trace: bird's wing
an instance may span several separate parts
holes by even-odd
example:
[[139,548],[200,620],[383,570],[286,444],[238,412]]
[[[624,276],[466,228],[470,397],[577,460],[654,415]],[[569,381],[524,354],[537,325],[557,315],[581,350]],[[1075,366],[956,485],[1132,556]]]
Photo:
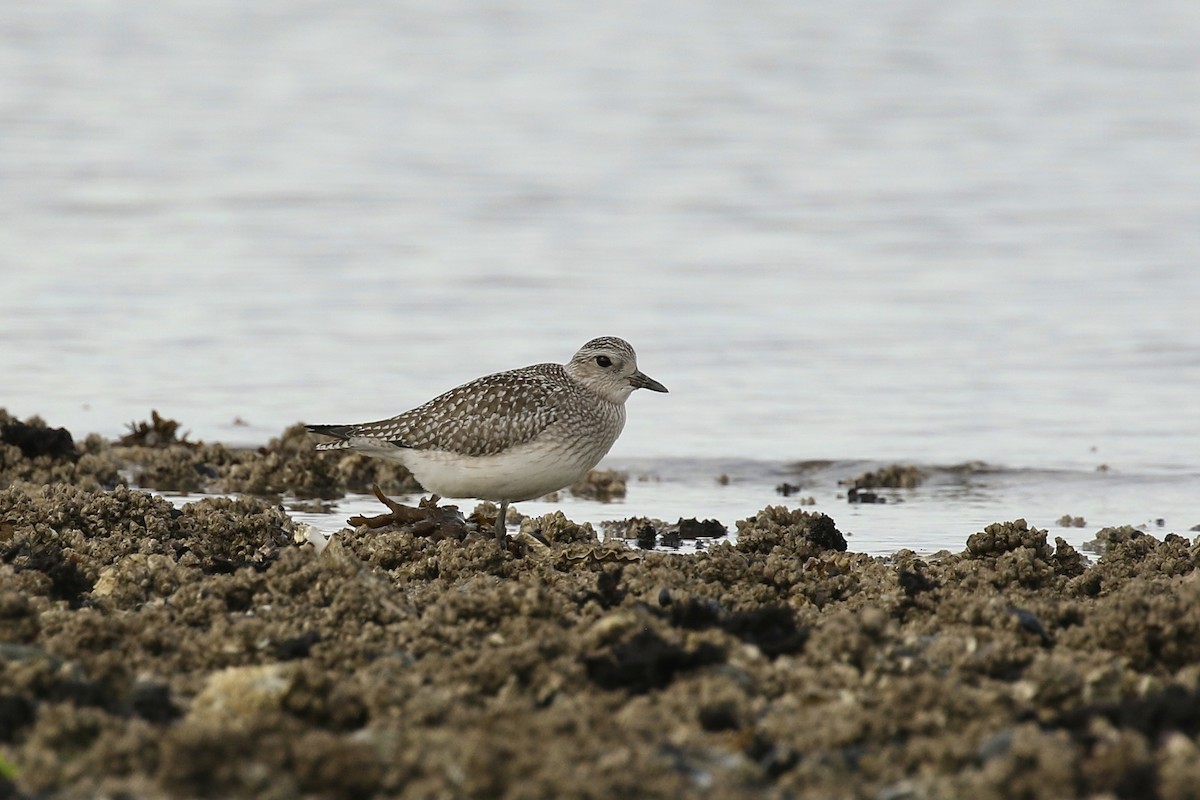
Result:
[[349,437],[376,439],[401,447],[448,451],[471,456],[493,455],[534,439],[557,419],[553,397],[562,390],[565,373],[555,381],[552,370],[563,370],[559,365],[546,364],[487,376],[455,388],[416,408],[389,419],[354,426],[346,433]]

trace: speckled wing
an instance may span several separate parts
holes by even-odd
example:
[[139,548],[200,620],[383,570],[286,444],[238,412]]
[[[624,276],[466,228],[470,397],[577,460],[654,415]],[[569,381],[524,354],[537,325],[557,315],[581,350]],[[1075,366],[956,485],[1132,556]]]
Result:
[[534,439],[557,419],[554,396],[572,384],[560,364],[542,364],[483,377],[453,389],[418,407],[390,419],[352,426],[346,433],[349,437],[375,439],[400,447],[443,450],[470,456],[493,455]]

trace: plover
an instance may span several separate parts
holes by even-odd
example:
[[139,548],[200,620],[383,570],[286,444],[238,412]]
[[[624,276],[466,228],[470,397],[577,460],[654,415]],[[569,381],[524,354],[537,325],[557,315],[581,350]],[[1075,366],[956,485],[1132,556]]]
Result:
[[618,337],[600,337],[587,342],[566,364],[539,364],[485,376],[451,390],[418,407],[386,420],[350,425],[308,425],[308,431],[332,437],[337,441],[316,444],[318,450],[350,450],[404,464],[426,491],[445,497],[489,500],[500,503],[495,535],[503,544],[509,503],[536,498],[577,482],[605,456],[620,435],[626,420],[625,402],[636,388],[667,393],[667,388],[638,370],[634,348]]

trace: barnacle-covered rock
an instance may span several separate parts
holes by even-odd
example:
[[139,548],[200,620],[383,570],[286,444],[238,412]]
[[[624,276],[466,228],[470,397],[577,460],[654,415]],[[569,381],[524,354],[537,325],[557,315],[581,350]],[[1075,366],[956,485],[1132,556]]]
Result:
[[767,506],[754,517],[736,522],[738,537],[736,546],[740,551],[764,553],[780,548],[798,557],[806,557],[828,550],[843,552],[848,548],[845,538],[836,527],[833,519],[824,514],[798,510],[791,510],[781,506]]

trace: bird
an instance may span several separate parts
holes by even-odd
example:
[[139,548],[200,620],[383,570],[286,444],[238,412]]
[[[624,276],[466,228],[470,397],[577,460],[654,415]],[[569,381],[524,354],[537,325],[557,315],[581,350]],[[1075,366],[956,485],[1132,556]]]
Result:
[[425,490],[442,497],[480,499],[500,503],[494,534],[503,547],[506,537],[506,515],[510,503],[534,499],[577,482],[605,456],[622,432],[626,419],[625,402],[637,388],[666,393],[668,388],[639,370],[635,350],[623,339],[607,335],[587,341],[565,364],[543,363],[487,375],[456,387],[419,406],[388,419],[357,424],[333,425],[305,425],[308,431],[334,439],[315,445],[317,450],[351,451],[400,463],[408,469]]

